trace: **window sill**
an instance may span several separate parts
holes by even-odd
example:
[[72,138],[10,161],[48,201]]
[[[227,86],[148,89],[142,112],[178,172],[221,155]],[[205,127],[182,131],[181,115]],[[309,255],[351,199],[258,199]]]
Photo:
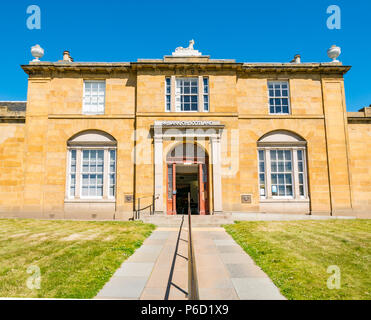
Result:
[[65,199],[64,202],[67,203],[116,203],[116,200],[114,199],[96,199],[92,198],[90,199],[84,198],[86,199]]
[[272,198],[270,199],[260,199],[260,203],[275,203],[279,202],[284,203],[309,203],[310,201],[310,199],[309,198],[303,199],[296,199],[278,198]]

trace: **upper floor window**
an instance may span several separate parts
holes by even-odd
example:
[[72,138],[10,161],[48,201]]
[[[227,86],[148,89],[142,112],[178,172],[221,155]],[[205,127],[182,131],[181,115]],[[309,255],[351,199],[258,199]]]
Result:
[[104,114],[105,110],[105,81],[84,81],[84,87],[83,110],[83,114]]
[[206,77],[204,77],[203,80],[203,94],[204,110],[205,112],[209,111],[209,79]]
[[287,81],[271,81],[273,82],[268,82],[269,96],[269,110],[270,114],[289,114],[290,107],[289,106],[289,85]]
[[175,102],[176,111],[198,111],[198,78],[180,78],[176,79]]
[[180,77],[172,76],[170,77],[165,77],[165,111],[168,112],[172,111],[179,112],[208,112],[210,108],[209,87],[209,78],[200,76],[194,77]]
[[165,105],[166,111],[171,111],[171,78],[169,77],[166,78],[165,91],[166,100]]

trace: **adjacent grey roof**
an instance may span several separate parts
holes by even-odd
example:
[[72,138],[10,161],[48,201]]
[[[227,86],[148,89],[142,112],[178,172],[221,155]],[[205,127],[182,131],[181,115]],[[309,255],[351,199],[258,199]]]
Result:
[[0,107],[7,107],[8,111],[15,112],[22,112],[26,111],[26,106],[27,102],[25,101],[0,101]]

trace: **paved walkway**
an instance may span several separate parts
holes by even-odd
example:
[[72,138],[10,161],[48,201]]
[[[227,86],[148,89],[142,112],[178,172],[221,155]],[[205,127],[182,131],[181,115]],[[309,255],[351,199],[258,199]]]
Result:
[[[112,299],[175,300],[187,299],[188,281],[188,252],[187,248],[188,232],[186,222],[181,222],[178,228],[158,228],[130,258],[123,263],[110,280],[98,294],[96,299]],[[200,299],[205,300],[209,299],[222,300],[242,299],[251,300],[269,299],[276,300],[284,299],[277,288],[267,276],[229,235],[225,232],[224,228],[216,227],[206,227],[200,228],[194,227],[193,232],[194,244]]]

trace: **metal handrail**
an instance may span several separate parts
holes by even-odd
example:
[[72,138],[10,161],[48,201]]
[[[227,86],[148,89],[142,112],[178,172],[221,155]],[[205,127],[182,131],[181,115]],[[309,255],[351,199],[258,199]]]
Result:
[[[137,209],[134,203],[134,213],[133,220],[139,220],[140,218],[140,212],[150,208],[150,215],[154,215],[155,204],[155,200],[159,198],[159,196],[154,195],[148,196],[141,197],[137,199]],[[148,198],[152,198],[152,203],[149,205],[143,208],[139,207],[141,206],[141,199],[145,199]]]
[[188,300],[199,300],[198,283],[196,266],[196,262],[194,253],[194,249],[192,235],[192,223],[190,201],[190,193],[188,193]]

